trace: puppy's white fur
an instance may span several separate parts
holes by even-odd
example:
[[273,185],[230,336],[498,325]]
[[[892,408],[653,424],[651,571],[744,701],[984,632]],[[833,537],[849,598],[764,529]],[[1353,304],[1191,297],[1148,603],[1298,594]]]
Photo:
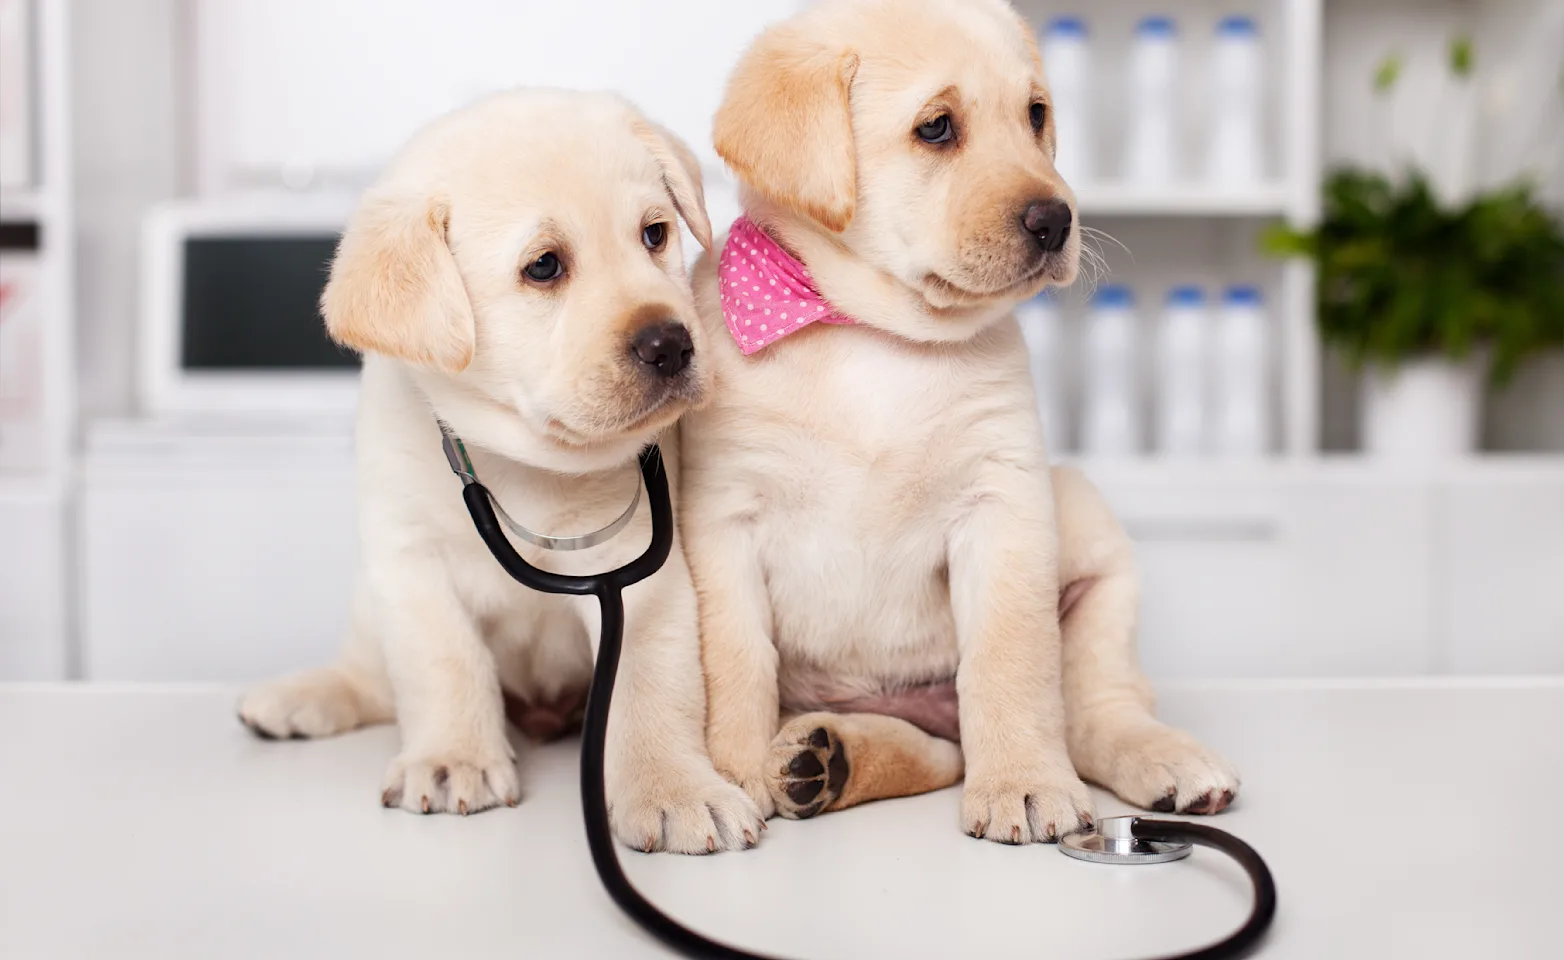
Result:
[[[243,721],[268,736],[323,736],[396,717],[403,743],[383,782],[383,802],[412,811],[469,813],[522,797],[501,692],[536,705],[578,696],[588,684],[600,621],[596,600],[537,594],[510,580],[476,535],[441,449],[437,416],[465,440],[478,475],[510,513],[536,530],[567,534],[599,528],[623,510],[638,482],[635,453],[658,436],[672,481],[679,475],[675,418],[709,392],[709,372],[685,274],[676,216],[706,245],[710,240],[697,166],[686,148],[614,96],[519,90],[498,95],[437,121],[415,138],[365,197],[345,233],[322,304],[333,337],[366,352],[357,431],[361,555],[351,635],[340,663],[254,689],[240,704]],[[678,542],[662,570],[627,590],[624,656],[608,732],[607,781],[613,826],[619,839],[638,848],[700,853],[751,845],[761,825],[753,802],[714,771],[704,750],[695,597]],[[518,542],[520,553],[539,566],[579,575],[611,569],[640,554],[651,534],[645,501],[628,527],[604,546],[552,555]],[[651,374],[631,353],[636,331],[662,321],[690,326],[696,360],[672,379]],[[540,284],[522,270],[551,251],[565,263],[563,277]],[[655,250],[642,241],[648,223],[666,223],[667,240]]]
[[[715,124],[716,147],[744,182],[746,212],[804,262],[825,298],[859,325],[810,327],[745,359],[725,331],[712,257],[696,268],[695,290],[717,374],[713,403],[686,421],[683,529],[700,600],[711,758],[767,811],[797,816],[946,785],[965,775],[963,829],[1005,843],[1051,840],[1090,820],[1092,804],[1078,771],[1137,803],[1214,813],[1238,785],[1225,762],[1152,718],[1150,691],[1134,659],[1135,575],[1126,537],[1083,476],[1048,469],[1023,342],[1009,308],[1048,283],[1069,283],[1078,261],[1079,228],[1061,250],[1046,255],[1019,226],[1029,202],[1074,199],[1053,168],[1053,121],[1034,130],[1029,106],[1048,101],[1037,50],[1021,20],[999,0],[837,0],[767,30],[738,64]],[[962,749],[893,717],[819,712],[820,706],[896,697],[912,687],[955,680]],[[937,115],[951,116],[957,133],[946,145],[921,142],[913,131]]]

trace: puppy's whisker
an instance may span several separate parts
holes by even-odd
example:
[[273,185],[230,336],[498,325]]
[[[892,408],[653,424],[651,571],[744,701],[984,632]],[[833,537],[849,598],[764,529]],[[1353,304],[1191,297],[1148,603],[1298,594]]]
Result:
[[1101,252],[1088,243],[1083,242],[1081,249],[1081,275],[1084,282],[1085,292],[1088,297],[1096,290],[1098,283],[1108,272],[1107,263]]
[[1108,275],[1110,268],[1106,257],[1100,250],[1093,250],[1090,261],[1094,271],[1094,280],[1099,280]]
[[[1088,238],[1099,241],[1105,240],[1117,246],[1134,260],[1133,252],[1122,241],[1105,231],[1094,227],[1082,225],[1081,229],[1083,237],[1083,241]],[[1099,251],[1101,246],[1100,241],[1098,245]]]
[[1097,265],[1103,267],[1107,267],[1107,260],[1106,256],[1098,244],[1094,242],[1083,241],[1082,248],[1082,260],[1088,260]]
[[1100,250],[1083,243],[1081,250],[1081,260],[1083,267],[1090,267],[1097,276],[1107,274],[1108,266],[1106,258]]
[[[1088,293],[1094,292],[1099,282],[1104,279],[1112,272],[1106,255],[1102,248],[1102,242],[1104,238],[1130,253],[1126,246],[1110,235],[1092,228],[1084,228],[1082,236],[1082,256],[1083,272],[1089,276]],[[1132,263],[1134,254],[1130,254]]]
[[1119,240],[1106,232],[1096,228],[1082,226],[1081,260],[1082,272],[1087,295],[1094,293],[1099,283],[1111,273],[1111,268],[1103,248],[1103,240],[1116,244],[1134,259],[1130,250]]

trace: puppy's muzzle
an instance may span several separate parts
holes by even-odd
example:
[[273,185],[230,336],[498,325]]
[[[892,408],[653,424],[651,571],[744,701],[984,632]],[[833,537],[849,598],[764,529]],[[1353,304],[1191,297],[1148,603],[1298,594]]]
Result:
[[1069,237],[1074,214],[1067,202],[1057,199],[1030,201],[1024,208],[1019,217],[1021,229],[1026,233],[1043,253],[1057,253],[1063,249]]
[[643,327],[632,337],[630,350],[632,356],[644,372],[665,379],[673,379],[689,367],[694,357],[694,347],[689,331],[683,324],[675,322],[661,322]]

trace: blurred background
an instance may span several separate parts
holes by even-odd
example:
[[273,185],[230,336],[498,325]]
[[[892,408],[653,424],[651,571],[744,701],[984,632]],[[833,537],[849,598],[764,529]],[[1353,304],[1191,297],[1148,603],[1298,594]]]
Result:
[[[1564,64],[1564,0],[1097,0],[1090,5],[1022,0],[1056,91],[1061,168],[1079,192],[1091,255],[1080,283],[1021,307],[1053,453],[1084,465],[1125,519],[1143,562],[1142,656],[1153,677],[1564,672]],[[247,681],[329,659],[345,630],[355,547],[351,420],[356,362],[324,341],[314,306],[333,241],[356,194],[420,123],[491,90],[525,83],[619,90],[689,141],[705,162],[712,221],[725,226],[738,212],[733,189],[708,141],[725,74],[756,31],[804,5],[790,0],[536,3],[531,0],[0,0],[0,679]]]

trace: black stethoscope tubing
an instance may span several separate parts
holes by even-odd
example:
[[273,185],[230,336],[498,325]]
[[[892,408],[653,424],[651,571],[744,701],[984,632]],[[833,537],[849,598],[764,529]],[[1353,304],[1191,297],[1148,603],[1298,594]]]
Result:
[[[473,475],[464,476],[463,498],[481,538],[507,573],[524,586],[546,593],[596,597],[601,609],[601,637],[583,721],[580,778],[583,813],[589,849],[602,884],[616,904],[646,930],[680,953],[705,960],[779,960],[713,941],[670,918],[638,892],[621,869],[609,821],[604,780],[604,756],[608,718],[622,645],[624,622],[623,589],[654,574],[670,555],[674,530],[668,483],[659,448],[653,445],[640,452],[639,466],[649,497],[652,520],[652,539],[642,555],[615,570],[588,576],[565,575],[539,569],[522,558],[505,535],[487,489]],[[1161,960],[1214,960],[1244,956],[1257,945],[1276,912],[1276,890],[1265,861],[1247,843],[1219,829],[1195,823],[1137,818],[1133,828],[1136,839],[1170,842],[1187,842],[1222,850],[1242,866],[1254,888],[1254,904],[1245,923],[1223,940],[1197,950],[1166,957]]]

